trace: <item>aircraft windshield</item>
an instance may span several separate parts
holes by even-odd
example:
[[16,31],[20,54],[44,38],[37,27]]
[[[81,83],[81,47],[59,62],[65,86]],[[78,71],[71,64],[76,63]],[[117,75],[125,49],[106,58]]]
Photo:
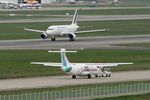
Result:
[[48,30],[55,30],[52,28],[48,28]]

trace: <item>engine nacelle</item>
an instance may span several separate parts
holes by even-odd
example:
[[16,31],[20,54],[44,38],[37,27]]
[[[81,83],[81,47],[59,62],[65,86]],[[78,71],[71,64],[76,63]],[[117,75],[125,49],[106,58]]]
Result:
[[49,36],[45,33],[42,33],[41,36],[42,39],[45,39]]
[[72,39],[76,38],[77,36],[74,34],[69,34],[69,38]]

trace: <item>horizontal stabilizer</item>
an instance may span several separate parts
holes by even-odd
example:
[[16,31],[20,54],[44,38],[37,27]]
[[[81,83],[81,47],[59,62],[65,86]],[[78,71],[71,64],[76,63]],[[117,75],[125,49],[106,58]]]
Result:
[[53,51],[49,50],[48,52],[57,52],[55,53],[62,52],[67,52],[72,53],[76,53],[78,51],[67,51],[63,48],[59,51]]
[[[64,51],[62,52],[72,53],[76,53],[78,51]],[[58,53],[62,51],[50,51],[52,50],[48,51],[49,52],[51,52]]]

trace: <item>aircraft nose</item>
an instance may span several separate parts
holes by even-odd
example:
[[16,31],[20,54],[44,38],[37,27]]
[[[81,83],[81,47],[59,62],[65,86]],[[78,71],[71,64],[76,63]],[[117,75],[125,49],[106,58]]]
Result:
[[51,34],[51,31],[49,30],[47,30],[46,33]]

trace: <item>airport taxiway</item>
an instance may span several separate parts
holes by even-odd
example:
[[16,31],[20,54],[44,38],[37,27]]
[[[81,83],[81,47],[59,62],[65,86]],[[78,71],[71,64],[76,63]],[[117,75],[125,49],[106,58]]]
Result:
[[41,77],[26,78],[14,79],[10,79],[0,80],[0,91],[15,90],[21,89],[38,88],[56,87],[66,86],[75,85],[92,84],[110,83],[115,82],[124,82],[129,81],[146,80],[150,80],[150,70],[146,70],[148,71],[135,71],[119,72],[115,72],[113,73],[111,78],[107,78],[101,77],[97,78],[93,77],[92,79],[88,79],[87,77],[77,77],[77,79],[72,79],[70,75],[61,76],[57,76]]
[[[150,15],[79,15],[78,21],[102,21],[109,20],[107,21],[114,20],[135,20],[146,19],[150,19]],[[62,15],[53,15],[55,16],[64,17],[62,18],[36,18],[32,19],[34,18],[28,19],[12,19],[0,20],[0,23],[27,23],[31,22],[29,23],[34,22],[64,22],[68,21],[71,22],[72,20],[72,16]]]
[[69,39],[67,38],[56,38],[56,40],[55,42],[51,42],[50,39],[45,40],[41,39],[32,39],[14,40],[1,40],[0,43],[0,50],[12,50],[21,49],[41,50],[58,49],[62,48],[71,49],[127,49],[150,50],[150,48],[136,47],[130,47],[118,46],[115,44],[120,44],[137,43],[149,43],[150,41],[150,35],[125,35],[121,36],[106,36],[88,37],[79,37],[74,41],[69,41]]
[[43,7],[40,9],[0,9],[0,11],[38,11],[53,10],[73,10],[77,9],[86,10],[91,10],[106,9],[149,9],[150,7],[150,6],[137,6],[131,7],[133,6],[129,7],[118,7],[120,6],[114,7],[109,7],[111,6],[107,7]]

